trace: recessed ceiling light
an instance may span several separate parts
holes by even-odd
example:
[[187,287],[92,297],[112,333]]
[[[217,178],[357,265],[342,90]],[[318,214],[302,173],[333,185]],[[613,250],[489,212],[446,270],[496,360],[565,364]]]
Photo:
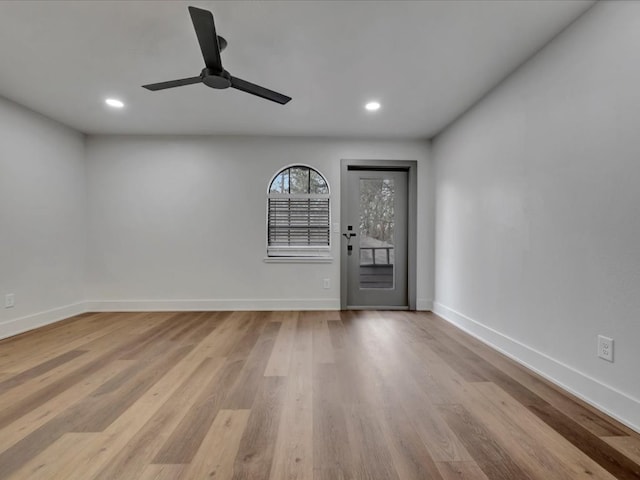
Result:
[[381,107],[380,103],[375,101],[371,101],[365,105],[366,110],[371,111],[376,111]]
[[115,108],[122,108],[124,107],[124,103],[117,99],[109,98],[105,100],[105,103],[109,106]]

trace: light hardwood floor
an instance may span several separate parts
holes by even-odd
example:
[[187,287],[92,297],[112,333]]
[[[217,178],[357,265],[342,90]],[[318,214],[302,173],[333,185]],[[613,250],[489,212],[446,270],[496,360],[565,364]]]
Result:
[[166,312],[87,314],[0,342],[0,479],[141,479],[145,480],[224,479],[362,479],[507,480],[640,479],[640,436],[576,400],[430,313],[399,312]]

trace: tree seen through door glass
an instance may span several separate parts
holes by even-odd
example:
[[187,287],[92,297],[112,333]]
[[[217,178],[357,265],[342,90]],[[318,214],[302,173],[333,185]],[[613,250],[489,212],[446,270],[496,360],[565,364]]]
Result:
[[384,179],[374,178],[360,180],[360,223],[359,227],[360,279],[360,288],[393,288],[395,255],[394,248],[394,229],[395,223],[394,200],[394,183],[392,179]]

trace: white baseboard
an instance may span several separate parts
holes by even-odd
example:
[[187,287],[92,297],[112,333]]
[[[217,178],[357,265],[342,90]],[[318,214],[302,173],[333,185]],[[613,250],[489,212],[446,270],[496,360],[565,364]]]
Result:
[[545,378],[636,431],[640,433],[640,400],[639,400],[584,373],[497,331],[442,304],[434,302],[433,312],[452,324]]
[[72,304],[6,321],[0,323],[0,339],[6,338],[56,322],[86,312],[85,301]]
[[340,298],[333,299],[328,299],[194,299],[160,300],[132,300],[110,301],[86,301],[86,310],[93,312],[138,311],[260,311],[293,310],[340,310]]
[[233,310],[256,311],[299,310],[340,310],[340,299],[237,299],[215,300],[134,300],[112,301],[90,301],[80,302],[64,306],[6,321],[0,323],[0,339],[6,338],[57,322],[73,316],[88,312],[145,311],[224,311]]
[[433,300],[427,299],[417,299],[416,302],[416,310],[419,311],[432,311],[433,309]]

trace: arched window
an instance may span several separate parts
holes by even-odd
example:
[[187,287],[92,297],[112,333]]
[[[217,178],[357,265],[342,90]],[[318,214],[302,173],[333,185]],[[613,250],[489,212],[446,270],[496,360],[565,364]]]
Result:
[[326,180],[316,169],[303,165],[292,165],[281,170],[273,177],[268,190],[267,223],[267,252],[269,257],[321,257],[330,255],[330,225],[329,186]]

